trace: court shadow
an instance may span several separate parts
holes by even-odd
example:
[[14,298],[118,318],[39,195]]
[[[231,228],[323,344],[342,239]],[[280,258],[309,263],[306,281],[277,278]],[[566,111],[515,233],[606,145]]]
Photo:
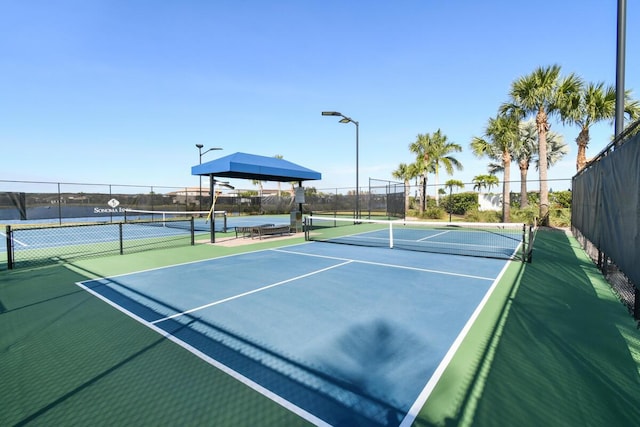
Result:
[[[407,378],[415,373],[414,366],[426,363],[416,355],[428,353],[427,345],[424,341],[401,326],[383,319],[375,319],[369,322],[356,325],[344,332],[331,346],[333,350],[329,356],[326,352],[319,352],[323,355],[314,361],[322,371],[346,384],[363,396],[375,396],[381,407],[375,415],[376,420],[383,420],[389,426],[398,426],[410,408],[401,408],[401,402],[389,401],[388,396],[394,396],[404,402],[411,402],[416,398],[412,392],[407,396],[403,389],[403,384],[398,384],[397,378]],[[352,420],[344,419],[342,425],[353,425]]]
[[[59,289],[46,286],[46,283],[52,280],[58,280],[67,276],[71,280],[76,280],[79,276],[60,266],[49,266],[49,267],[30,269],[12,273],[13,277],[23,280],[27,283],[23,289],[16,289],[10,292],[9,289],[4,289],[7,294],[6,299],[12,301],[5,304],[0,296],[0,314],[9,313],[32,308],[58,300],[62,300],[75,294],[81,294],[85,291],[76,287],[69,288],[66,292],[60,292]],[[39,292],[28,292],[28,284],[32,282],[40,283]],[[5,276],[7,280],[11,278]]]
[[[197,317],[188,315],[179,320],[172,319],[161,322],[157,325],[174,337],[194,348],[210,358],[310,413],[335,426],[398,426],[406,411],[380,397],[381,393],[370,392],[385,384],[383,369],[393,367],[389,364],[397,357],[400,350],[391,348],[400,344],[389,337],[389,329],[384,325],[377,325],[368,345],[363,343],[356,351],[345,349],[345,353],[366,364],[358,373],[340,371],[339,364],[310,362],[292,358],[272,348],[217,324],[213,324]],[[373,342],[377,337],[383,339],[377,346]],[[378,354],[369,353],[374,349]]]

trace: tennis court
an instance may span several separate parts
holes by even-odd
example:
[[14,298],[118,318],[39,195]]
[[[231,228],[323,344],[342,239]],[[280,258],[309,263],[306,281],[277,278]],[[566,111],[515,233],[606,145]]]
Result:
[[[34,222],[14,221],[0,231],[0,235],[7,244],[0,245],[0,263],[11,260],[10,269],[14,263],[25,265],[34,265],[84,257],[117,253],[121,254],[175,245],[193,244],[196,238],[201,241],[209,241],[211,226],[221,238],[231,238],[235,235],[234,230],[241,226],[265,224],[288,224],[289,218],[285,216],[262,216],[228,217],[226,212],[218,210],[213,218],[208,218],[208,212],[143,211],[128,210],[125,216],[115,221],[110,218],[105,218],[101,221],[89,221],[69,223],[59,225],[51,222]],[[11,248],[11,255],[7,256],[7,248]]]
[[301,237],[255,241],[246,246],[196,245],[74,261],[31,269],[27,268],[0,273],[0,398],[4,403],[0,424],[7,425],[363,425],[632,425],[640,418],[639,371],[640,338],[636,325],[573,238],[562,232],[544,231],[536,238],[534,263],[305,241]]
[[535,226],[513,223],[465,223],[461,222],[451,223],[417,221],[360,219],[356,220],[345,218],[318,216],[305,217],[306,226],[305,231],[307,240],[362,246],[385,247],[415,251],[505,259],[518,259],[529,262],[535,233]]
[[436,380],[436,371],[460,335],[504,268],[506,262],[471,259],[461,268],[459,259],[443,256],[425,258],[423,254],[395,252],[377,248],[339,247],[312,243],[185,264],[126,275],[82,282],[81,286],[218,367],[314,423],[333,425],[399,425],[402,420],[409,424],[416,415],[407,414],[413,406],[420,408]]

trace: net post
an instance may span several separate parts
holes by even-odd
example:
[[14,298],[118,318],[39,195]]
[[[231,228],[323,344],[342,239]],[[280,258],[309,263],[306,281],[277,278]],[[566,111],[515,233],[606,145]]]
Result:
[[10,225],[6,225],[6,232],[7,258],[7,265],[9,270],[13,269],[13,240],[11,227]]
[[194,219],[192,216],[190,219],[190,230],[191,246],[194,246],[195,244],[195,226]]
[[389,222],[389,248],[392,249],[393,249],[393,223],[391,222]]

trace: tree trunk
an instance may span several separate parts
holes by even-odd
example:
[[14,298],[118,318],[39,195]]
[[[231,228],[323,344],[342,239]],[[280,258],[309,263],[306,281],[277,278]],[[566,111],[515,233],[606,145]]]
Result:
[[423,194],[421,214],[425,212],[426,211],[427,203],[427,179],[429,160],[429,153],[425,152],[423,156],[423,164],[424,168],[423,177]]
[[538,134],[539,172],[540,197],[539,216],[539,222],[541,226],[549,226],[549,206],[548,183],[548,173],[547,144],[546,139],[547,133],[550,127],[547,119],[547,115],[541,106],[536,116],[536,123]]
[[427,178],[426,173],[425,173],[422,178],[421,199],[421,206],[420,213],[422,214],[425,212],[427,204]]
[[405,179],[404,183],[405,195],[405,217],[406,217],[409,211],[410,205],[410,181]]
[[502,201],[503,199],[502,214],[502,218],[503,222],[510,222],[510,175],[511,155],[507,150],[502,153],[502,158],[504,170],[503,181],[503,194]]
[[435,182],[434,180],[435,186],[435,198],[436,206],[439,206],[439,175],[438,166],[436,163],[435,170]]
[[578,147],[577,157],[576,164],[577,171],[582,170],[585,166],[587,162],[586,157],[586,149],[588,145],[589,140],[590,140],[588,127],[583,127],[580,132],[576,140]]
[[424,203],[425,193],[424,195],[425,187],[425,178],[422,174],[419,178],[419,184],[418,182],[419,189],[418,193],[419,197],[419,201],[418,208],[419,214],[422,215],[424,211]]
[[528,171],[529,165],[529,160],[522,160],[519,162],[520,174],[520,181],[521,179],[520,187],[520,191],[521,195],[520,200],[520,208],[523,209],[528,207],[527,180]]

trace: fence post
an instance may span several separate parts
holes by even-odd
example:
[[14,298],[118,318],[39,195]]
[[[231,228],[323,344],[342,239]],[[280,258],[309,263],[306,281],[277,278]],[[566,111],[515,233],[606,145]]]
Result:
[[8,269],[13,269],[13,242],[11,226],[10,225],[6,225],[6,234],[7,256],[7,261]]
[[527,239],[526,241],[527,234],[526,232],[527,228],[526,224],[523,223],[522,234],[522,261],[524,264],[527,260],[527,243],[526,245]]
[[58,197],[58,213],[59,225],[62,225],[62,203],[61,188],[61,184],[59,183],[57,183]]
[[120,255],[123,255],[124,251],[123,250],[123,224],[121,221],[119,224],[119,239],[120,251]]

